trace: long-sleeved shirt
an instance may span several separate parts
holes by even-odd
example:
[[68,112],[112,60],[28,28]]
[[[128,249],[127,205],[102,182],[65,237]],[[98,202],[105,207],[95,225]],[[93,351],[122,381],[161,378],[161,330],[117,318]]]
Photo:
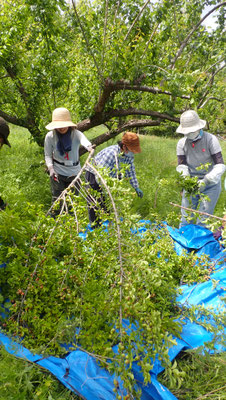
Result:
[[[48,132],[45,138],[44,146],[45,160],[47,167],[53,166],[56,173],[61,175],[68,176],[76,176],[81,169],[79,158],[79,149],[80,145],[84,146],[86,149],[91,146],[91,142],[87,139],[83,133],[75,129],[71,129],[71,150],[61,155],[57,148],[58,137],[55,130]],[[64,163],[62,164],[58,163]]]
[[125,176],[129,178],[131,186],[135,189],[139,187],[138,181],[137,181],[134,163],[134,157],[129,157],[125,154],[121,154],[121,149],[119,145],[112,145],[102,150],[95,156],[94,160],[94,164],[98,166],[102,166],[107,168],[110,172],[109,175],[113,177],[117,177],[117,171],[120,171],[120,165],[121,163],[129,165],[129,169],[126,169]]

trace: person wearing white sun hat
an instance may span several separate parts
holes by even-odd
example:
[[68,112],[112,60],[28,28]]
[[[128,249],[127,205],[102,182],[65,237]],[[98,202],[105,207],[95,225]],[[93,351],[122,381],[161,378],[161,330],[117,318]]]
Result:
[[[83,133],[76,129],[76,124],[72,122],[70,113],[67,108],[61,107],[54,110],[52,114],[52,121],[46,127],[49,131],[45,137],[44,148],[46,166],[47,166],[50,175],[50,179],[52,196],[52,202],[54,202],[60,195],[63,191],[75,178],[81,169],[79,158],[79,149],[80,145],[84,146],[90,152],[92,148],[91,142],[87,139]],[[77,193],[79,188],[77,187]]]
[[[195,210],[199,207],[199,211],[213,215],[215,207],[221,192],[221,177],[225,170],[224,160],[223,160],[221,147],[216,136],[203,130],[206,125],[206,121],[199,118],[198,114],[193,110],[187,110],[180,116],[180,124],[176,131],[176,132],[184,135],[184,137],[178,141],[177,148],[177,152],[178,164],[176,170],[184,176],[198,177],[199,190],[210,199],[208,200],[200,200],[200,195],[191,196],[183,189],[182,198],[182,206],[186,208],[191,208]],[[187,215],[186,211],[182,207],[181,212],[182,216],[180,226],[181,228],[189,223],[194,223],[198,225],[205,226],[205,216],[201,216],[195,220],[193,219],[189,222],[186,219]],[[198,167],[206,164],[210,165],[206,168],[200,169]]]

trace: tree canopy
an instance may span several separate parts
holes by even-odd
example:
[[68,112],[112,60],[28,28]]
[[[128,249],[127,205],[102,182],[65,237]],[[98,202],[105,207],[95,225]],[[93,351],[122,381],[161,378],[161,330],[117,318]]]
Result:
[[[160,0],[155,2],[140,0],[135,1],[129,0],[82,1],[48,0],[2,0],[0,8],[1,35],[0,44],[0,115],[9,122],[27,128],[41,146],[46,132],[45,125],[50,121],[52,110],[57,107],[67,107],[78,124],[78,129],[84,131],[104,123],[108,129],[107,133],[92,140],[97,145],[124,131],[144,127],[171,127],[178,123],[181,112],[189,108],[195,108],[201,117],[207,120],[211,131],[222,131],[225,117],[223,105],[225,98],[223,81],[224,57],[223,37],[224,9],[226,3],[214,0],[195,0],[191,2],[184,0]],[[208,14],[216,15],[218,20],[216,29],[208,30],[202,23]],[[205,14],[205,6],[211,6],[209,12]]]

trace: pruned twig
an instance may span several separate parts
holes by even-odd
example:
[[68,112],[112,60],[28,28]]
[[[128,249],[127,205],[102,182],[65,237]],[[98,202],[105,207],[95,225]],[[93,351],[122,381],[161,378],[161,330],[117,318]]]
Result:
[[115,218],[117,235],[118,243],[119,263],[120,265],[120,336],[122,340],[122,305],[121,307],[122,301],[122,290],[123,276],[124,274],[122,256],[121,239],[120,222],[116,206],[110,190],[104,179],[94,166],[88,163],[88,167],[93,171],[103,185],[106,190],[111,201],[114,213]]
[[205,215],[209,217],[210,218],[216,219],[221,221],[225,222],[226,218],[226,217],[222,218],[214,215],[209,214],[205,212],[200,212],[202,211],[195,210],[191,208],[184,207],[180,205],[176,204],[172,202],[169,202],[169,204],[173,205],[175,207],[180,207],[178,208],[184,209],[188,211],[190,211],[194,213],[197,213],[201,215]]

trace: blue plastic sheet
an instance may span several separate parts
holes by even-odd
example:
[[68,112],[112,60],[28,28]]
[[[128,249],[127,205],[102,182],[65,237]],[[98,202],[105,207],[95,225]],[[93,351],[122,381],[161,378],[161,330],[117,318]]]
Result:
[[[16,356],[35,363],[43,367],[50,372],[69,389],[84,399],[89,400],[112,400],[116,398],[113,391],[115,375],[110,375],[106,370],[100,367],[93,357],[78,349],[74,351],[69,352],[66,357],[62,358],[50,356],[44,358],[38,354],[34,355],[30,351],[19,344],[14,342],[7,336],[0,332],[0,342],[6,349],[10,353]],[[225,309],[225,305],[223,301],[223,294],[226,288],[226,254],[218,241],[214,239],[213,235],[208,229],[194,225],[189,225],[180,229],[177,229],[167,226],[169,232],[175,243],[175,251],[180,255],[184,250],[188,251],[195,250],[199,255],[206,254],[215,262],[215,270],[211,275],[209,281],[200,284],[186,285],[181,285],[181,294],[177,297],[178,304],[183,306],[202,305],[205,307],[211,307],[214,312]],[[213,335],[197,323],[191,323],[188,319],[182,329],[181,339],[176,339],[176,344],[169,349],[168,354],[172,361],[182,350],[193,349],[203,346],[212,340]],[[164,370],[157,358],[153,363],[153,369],[151,372],[151,383],[146,386],[142,385],[143,377],[139,366],[133,362],[133,371],[134,375],[137,380],[137,385],[142,391],[141,400],[176,400],[175,396],[157,380],[158,374]],[[140,221],[140,225],[138,225],[137,234],[142,234],[147,229],[147,225],[151,226],[150,221]],[[124,393],[122,382],[119,377],[117,379],[122,393]],[[225,349],[221,346],[216,348],[217,352]],[[85,232],[81,237],[86,237]],[[123,324],[127,325],[126,319]],[[117,351],[117,347],[113,350]]]

